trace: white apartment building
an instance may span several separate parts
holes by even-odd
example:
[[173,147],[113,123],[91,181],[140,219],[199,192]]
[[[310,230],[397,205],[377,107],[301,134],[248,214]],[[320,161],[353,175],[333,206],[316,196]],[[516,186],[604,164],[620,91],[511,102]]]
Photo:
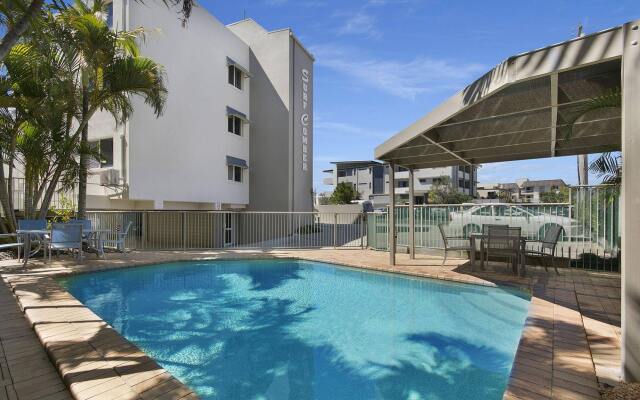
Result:
[[561,179],[535,180],[530,180],[527,178],[522,178],[510,183],[477,183],[477,191],[479,199],[488,200],[499,200],[502,192],[506,193],[513,202],[526,203],[537,203],[541,202],[540,194],[552,192],[557,192],[568,185]]
[[164,114],[159,118],[138,98],[133,98],[135,112],[125,124],[116,126],[111,115],[101,114],[92,119],[89,128],[90,141],[100,148],[104,161],[90,170],[87,202],[90,209],[241,209],[277,211],[308,211],[312,209],[313,75],[313,58],[288,28],[270,32],[251,19],[225,26],[202,7],[195,7],[186,27],[182,27],[173,10],[163,6],[124,0],[112,0],[108,17],[115,29],[133,29],[141,26],[149,31],[140,53],[163,65],[166,71],[168,96]]
[[[323,178],[323,183],[334,187],[340,182],[348,182],[358,191],[362,200],[371,200],[375,205],[388,203],[389,181],[388,166],[376,161],[342,161],[332,162],[334,168],[322,171],[331,176]],[[424,204],[428,202],[427,196],[434,183],[444,181],[443,177],[447,177],[450,183],[460,192],[475,197],[476,193],[476,187],[477,167],[463,166],[454,166],[439,168],[427,168],[414,170],[414,184],[415,204]],[[401,202],[409,202],[409,172],[402,167],[398,167],[395,176],[396,183],[395,192]]]

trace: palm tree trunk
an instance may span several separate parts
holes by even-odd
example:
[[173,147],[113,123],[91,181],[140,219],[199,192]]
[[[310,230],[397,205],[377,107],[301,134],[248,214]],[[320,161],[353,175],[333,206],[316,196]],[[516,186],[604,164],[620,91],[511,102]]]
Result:
[[[78,193],[78,210],[77,219],[84,219],[86,212],[87,188],[87,166],[88,161],[86,151],[88,144],[88,123],[83,126],[80,143],[80,163]],[[88,97],[88,89],[85,85],[82,92],[82,120],[85,121],[88,113],[89,100]]]
[[588,185],[588,155],[577,155],[578,178],[578,185]]
[[[8,224],[4,229],[9,231],[14,232],[16,228],[16,222],[15,211],[11,205],[13,203],[9,201],[9,197],[13,194],[8,189],[13,185],[9,185],[5,176],[4,172],[4,168],[0,167],[0,202],[6,219]],[[0,166],[4,165],[4,161],[0,151]]]
[[7,32],[0,42],[0,62],[4,59],[12,47],[16,44],[18,40],[26,31],[30,23],[41,9],[43,5],[43,0],[33,0],[30,4],[25,13],[18,21],[16,24],[9,28]]
[[63,160],[61,160],[48,183],[48,185],[44,193],[44,196],[42,200],[38,218],[43,219],[47,217],[49,209],[50,204],[52,200],[55,190],[62,175],[66,168],[66,162]]

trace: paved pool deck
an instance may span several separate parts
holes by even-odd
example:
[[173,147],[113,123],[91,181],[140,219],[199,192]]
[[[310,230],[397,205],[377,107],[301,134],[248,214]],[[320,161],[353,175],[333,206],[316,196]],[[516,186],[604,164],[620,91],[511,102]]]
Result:
[[52,278],[64,275],[190,259],[290,257],[341,264],[348,266],[473,284],[517,286],[532,293],[532,301],[504,399],[599,399],[599,388],[620,382],[620,274],[561,269],[559,275],[539,267],[529,267],[527,277],[516,277],[508,273],[504,264],[492,263],[485,271],[472,271],[467,260],[450,258],[443,267],[441,257],[421,254],[413,261],[405,254],[398,255],[397,266],[389,266],[387,252],[355,249],[319,249],[313,250],[150,252],[132,252],[125,256],[110,254],[104,260],[88,255],[82,265],[76,265],[73,259],[62,257],[49,264],[34,260],[25,270],[14,261],[0,261],[0,272],[3,281],[0,285],[0,400],[9,399],[196,399],[196,395],[59,286]]

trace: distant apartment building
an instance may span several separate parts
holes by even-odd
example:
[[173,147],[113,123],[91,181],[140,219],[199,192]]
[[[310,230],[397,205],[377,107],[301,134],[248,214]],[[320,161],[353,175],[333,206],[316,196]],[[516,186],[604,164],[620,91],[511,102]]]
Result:
[[[332,162],[334,168],[322,171],[330,176],[324,178],[323,183],[334,187],[339,183],[344,182],[350,183],[358,192],[362,200],[369,200],[378,204],[384,204],[388,203],[389,185],[389,175],[388,166],[376,161],[344,161]],[[428,202],[428,193],[434,183],[442,183],[447,180],[460,192],[475,197],[475,191],[477,171],[476,167],[464,166],[454,166],[441,168],[419,169],[414,170],[414,186],[415,204],[424,204]],[[395,176],[396,184],[395,193],[401,202],[409,202],[409,172],[404,168],[398,167]]]
[[150,57],[166,68],[168,96],[164,114],[158,119],[141,100],[134,97],[134,112],[126,124],[116,125],[110,115],[103,113],[92,118],[89,129],[90,141],[101,151],[103,160],[91,166],[88,193],[88,208],[93,209],[236,209],[282,211],[311,211],[313,206],[312,178],[313,152],[313,57],[288,28],[269,32],[251,18],[226,26],[202,7],[195,7],[186,27],[182,27],[173,9],[124,0],[112,0],[108,18],[114,29],[132,29],[142,26],[149,32],[141,48],[141,55]]
[[498,200],[507,196],[514,202],[525,203],[536,203],[541,202],[540,195],[544,193],[552,192],[556,192],[568,185],[561,179],[539,180],[530,180],[526,178],[522,178],[512,183],[477,183],[477,190],[478,198],[484,200]]

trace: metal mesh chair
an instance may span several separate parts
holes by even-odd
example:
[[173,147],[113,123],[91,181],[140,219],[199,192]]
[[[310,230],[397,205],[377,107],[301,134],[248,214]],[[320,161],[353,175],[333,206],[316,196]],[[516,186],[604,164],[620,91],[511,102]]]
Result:
[[83,224],[68,223],[66,224],[52,224],[51,238],[49,242],[49,260],[51,260],[51,254],[52,250],[77,250],[77,254],[78,260],[81,260],[83,255]]
[[[444,245],[444,256],[442,264],[443,265],[445,264],[447,257],[447,253],[450,251],[464,251],[468,252],[475,251],[471,246],[471,242],[469,238],[465,237],[447,236],[443,224],[438,224],[438,227],[441,234]],[[450,241],[467,242],[463,245],[451,245]]]
[[[502,228],[508,228],[508,225],[498,224],[483,224],[482,227],[482,231],[483,237],[487,237],[489,233],[489,228],[494,227],[497,229]],[[488,262],[488,255],[485,251],[485,241],[481,239],[480,246],[481,257]]]
[[[560,274],[555,263],[555,251],[560,237],[563,231],[562,227],[558,225],[553,225],[546,231],[543,240],[527,240],[527,243],[533,242],[534,243],[540,243],[538,250],[534,249],[525,249],[525,252],[523,256],[538,256],[545,260],[549,259],[556,273]],[[548,271],[547,264],[543,262],[543,265],[546,271]]]
[[91,220],[87,219],[71,219],[68,224],[81,224],[83,228],[84,236],[86,236],[88,232],[92,230],[92,224]]
[[[48,224],[46,219],[19,219],[18,222],[18,231],[35,230],[47,230],[47,226]],[[44,243],[46,251],[46,243],[48,239],[48,235],[35,234],[31,234],[29,239],[31,244],[35,243],[38,245],[31,255],[34,255],[41,247]],[[22,242],[23,239],[22,236],[18,236],[18,242]],[[18,259],[20,259],[20,250],[18,247]],[[31,251],[31,249],[25,249],[25,251]],[[46,253],[44,255],[46,258]]]
[[509,259],[512,262],[513,270],[517,272],[517,264],[519,260],[520,253],[521,227],[496,226],[494,225],[487,228],[487,235],[485,247],[487,254],[487,261],[491,256]]
[[108,245],[115,246],[116,250],[122,253],[125,253],[125,241],[131,226],[133,222],[129,221],[126,226],[121,232],[119,228],[116,229],[116,231],[111,233],[109,239],[103,240],[103,245]]

